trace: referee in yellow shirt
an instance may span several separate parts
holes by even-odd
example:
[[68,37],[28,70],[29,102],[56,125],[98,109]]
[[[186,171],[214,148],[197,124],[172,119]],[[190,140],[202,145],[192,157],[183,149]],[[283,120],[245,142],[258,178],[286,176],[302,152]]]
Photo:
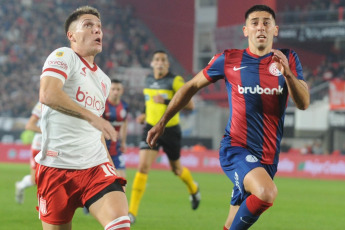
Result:
[[[135,176],[132,187],[129,209],[129,216],[132,224],[135,222],[140,202],[145,190],[149,172],[152,164],[157,156],[160,146],[162,146],[164,151],[167,155],[173,172],[186,184],[190,197],[192,208],[194,210],[198,208],[201,198],[198,184],[194,181],[190,172],[186,167],[182,166],[180,160],[181,138],[181,129],[179,123],[179,115],[178,113],[167,123],[164,134],[160,137],[155,147],[151,149],[146,142],[147,133],[159,120],[164,113],[170,101],[174,95],[184,84],[184,80],[181,76],[172,74],[169,70],[170,66],[167,53],[161,50],[157,50],[153,55],[151,66],[153,69],[153,74],[148,75],[145,81],[145,87],[143,91],[145,98],[145,113],[139,116],[136,120],[140,123],[146,123],[143,132],[142,138],[140,143],[139,162],[138,170]],[[191,110],[195,107],[192,100],[186,105],[185,109]]]

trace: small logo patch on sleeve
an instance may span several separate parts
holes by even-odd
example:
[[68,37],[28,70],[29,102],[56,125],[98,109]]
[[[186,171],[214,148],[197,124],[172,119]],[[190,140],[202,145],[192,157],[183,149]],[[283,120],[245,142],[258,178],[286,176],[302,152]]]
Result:
[[65,53],[61,51],[57,51],[59,52],[56,52],[56,56],[58,57],[62,57],[64,54]]

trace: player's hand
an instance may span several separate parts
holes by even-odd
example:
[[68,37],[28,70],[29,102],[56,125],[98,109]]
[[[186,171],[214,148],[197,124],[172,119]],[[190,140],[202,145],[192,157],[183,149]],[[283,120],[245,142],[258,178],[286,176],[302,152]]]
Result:
[[289,63],[286,57],[281,51],[276,49],[272,49],[271,52],[273,52],[273,61],[274,61],[278,64],[277,67],[280,72],[286,77],[286,76],[290,76],[292,72],[289,66]]
[[127,149],[127,145],[124,143],[122,143],[120,147],[120,149],[122,153],[126,153]]
[[140,124],[144,124],[146,116],[145,114],[141,114],[136,118],[136,122]]
[[116,141],[118,133],[116,132],[114,128],[109,121],[95,115],[91,121],[89,121],[90,124],[97,129],[101,131],[104,136],[105,139],[108,140]]
[[155,126],[150,129],[147,135],[146,141],[151,148],[153,148],[156,144],[158,139],[164,132],[164,130],[165,126],[160,123],[157,123]]
[[164,104],[165,102],[165,100],[163,96],[159,94],[158,94],[154,96],[153,95],[153,99],[155,103]]

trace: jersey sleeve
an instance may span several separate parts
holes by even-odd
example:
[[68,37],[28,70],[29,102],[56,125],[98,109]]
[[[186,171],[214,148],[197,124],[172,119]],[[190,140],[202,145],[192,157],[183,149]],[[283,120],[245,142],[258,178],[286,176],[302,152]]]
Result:
[[304,80],[303,73],[302,65],[301,65],[300,61],[296,52],[292,50],[290,50],[288,58],[290,68],[294,75],[300,80]]
[[42,78],[46,76],[51,76],[60,79],[64,84],[67,79],[71,70],[72,66],[72,54],[70,50],[66,48],[59,48],[51,53],[46,60],[43,67],[41,77]]
[[216,54],[210,61],[207,66],[203,69],[203,73],[206,78],[211,82],[215,82],[220,79],[224,78],[225,74],[224,72],[225,54],[223,53],[219,53],[221,54]]
[[34,107],[32,111],[32,115],[36,116],[37,118],[41,118],[42,111],[41,110],[41,104],[39,101]]
[[129,111],[129,107],[128,102],[127,104],[124,100],[123,102],[125,111],[126,111],[126,114],[124,119],[125,121],[128,117]]
[[184,78],[183,80],[182,76],[177,75],[174,79],[173,82],[172,87],[175,93],[176,92],[185,84]]

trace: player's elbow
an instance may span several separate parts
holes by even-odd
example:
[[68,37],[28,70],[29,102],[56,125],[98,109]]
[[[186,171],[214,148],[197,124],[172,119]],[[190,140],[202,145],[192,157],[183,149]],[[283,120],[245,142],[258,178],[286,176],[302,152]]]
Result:
[[26,130],[31,130],[32,129],[32,125],[29,121],[27,124],[26,122],[25,129]]
[[310,100],[308,96],[307,98],[304,98],[306,99],[297,104],[297,108],[301,110],[305,110],[309,107],[310,103]]
[[187,105],[186,105],[184,109],[190,110],[194,110],[195,106],[194,102],[193,102],[191,99]]
[[49,92],[49,90],[43,88],[43,90],[41,87],[39,94],[39,102],[45,105],[50,106],[53,102],[53,96],[51,92]]
[[303,104],[297,107],[297,108],[301,110],[306,110],[309,106],[309,104]]

